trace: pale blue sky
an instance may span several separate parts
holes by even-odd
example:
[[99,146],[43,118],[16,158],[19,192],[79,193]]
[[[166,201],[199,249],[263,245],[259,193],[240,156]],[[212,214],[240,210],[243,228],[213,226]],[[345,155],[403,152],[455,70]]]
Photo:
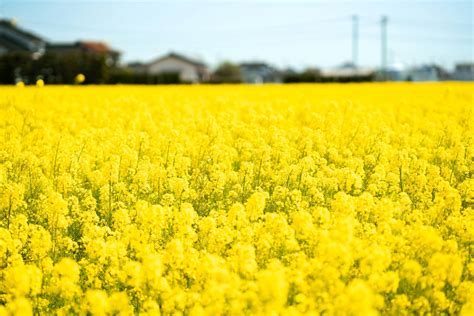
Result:
[[418,63],[435,62],[449,68],[459,61],[473,61],[474,49],[473,1],[425,1],[421,0],[403,1],[384,0],[342,1],[335,0],[295,1],[246,0],[234,1],[148,1],[104,0],[100,1],[56,0],[0,0],[1,12],[3,16],[16,18],[20,26],[34,31],[52,41],[74,41],[80,39],[103,40],[122,52],[122,60],[127,61],[137,60],[148,61],[171,50],[202,59],[212,66],[220,61],[229,59],[235,61],[264,60],[280,67],[290,66],[300,68],[309,66],[332,67],[351,59],[351,15],[359,14],[359,64],[367,66],[380,66],[380,17],[385,14],[389,17],[388,32],[389,63],[400,62],[410,65]]

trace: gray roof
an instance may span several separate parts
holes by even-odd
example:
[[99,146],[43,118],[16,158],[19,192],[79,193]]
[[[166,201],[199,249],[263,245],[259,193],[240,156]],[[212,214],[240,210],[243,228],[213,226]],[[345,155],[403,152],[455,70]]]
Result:
[[0,25],[8,28],[20,35],[32,41],[41,42],[46,42],[46,40],[35,34],[31,32],[26,31],[16,26],[15,22],[13,20],[5,19],[0,19]]
[[158,58],[149,63],[149,64],[153,64],[154,63],[159,62],[167,58],[175,58],[197,67],[207,67],[206,64],[203,63],[184,56],[180,54],[172,52],[170,52],[170,53],[164,56]]
[[17,27],[14,21],[5,19],[0,19],[0,46],[11,52],[27,52],[32,53],[43,52],[46,41],[40,37],[34,34],[21,29]]
[[239,64],[240,67],[251,68],[257,68],[266,67],[270,68],[272,67],[263,62],[244,62]]
[[17,43],[9,38],[0,34],[0,47],[4,47],[5,48],[9,51],[24,51],[29,49],[23,45],[22,45],[19,43]]
[[372,75],[376,72],[373,69],[369,68],[338,68],[340,69],[327,70],[323,70],[321,74],[324,77],[363,77]]

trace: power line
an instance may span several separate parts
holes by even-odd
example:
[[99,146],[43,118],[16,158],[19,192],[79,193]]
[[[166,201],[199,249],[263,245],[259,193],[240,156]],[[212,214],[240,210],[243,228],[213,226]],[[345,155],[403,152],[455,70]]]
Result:
[[[474,37],[463,37],[441,36],[437,36],[413,35],[397,32],[390,31],[391,42],[396,41],[404,41],[406,40],[421,41],[446,42],[463,42],[471,44],[474,40]],[[364,33],[364,38],[374,38],[379,39],[381,34],[370,33]],[[379,24],[380,26],[380,21]]]
[[[263,29],[274,29],[309,26],[334,22],[344,22],[347,16],[335,16],[321,19],[314,19],[292,23],[280,23],[276,24],[252,26],[235,28],[228,28],[224,27],[214,28],[210,30],[215,31],[225,32],[236,31],[240,32],[245,30],[252,31]],[[127,32],[131,31],[136,32],[147,32],[152,33],[158,31],[150,28],[110,28],[106,27],[81,24],[67,23],[60,23],[48,21],[27,19],[23,19],[21,20],[32,24],[43,25],[55,27],[65,27],[79,29],[98,31],[107,31],[116,32],[118,31]],[[189,28],[185,27],[181,27],[177,24],[172,26],[168,25],[164,25],[160,26],[160,33],[164,30],[176,30],[189,31]]]
[[[72,29],[99,32],[112,32],[116,34],[119,32],[125,34],[134,32],[133,36],[137,36],[137,34],[161,34],[165,31],[169,31],[171,29],[167,26],[159,29],[152,29],[148,28],[144,29],[138,28],[110,28],[96,27],[88,25],[83,25],[67,23],[48,22],[44,21],[25,19],[27,20],[21,20],[33,25],[40,25],[64,29]],[[409,38],[413,38],[422,40],[445,41],[469,41],[473,39],[472,37],[467,37],[463,38],[447,36],[449,37],[432,36],[416,35],[411,37],[401,32],[391,32],[392,35]],[[357,43],[359,39],[359,25],[368,25],[366,21],[361,21],[360,16],[357,16]],[[314,34],[314,30],[306,29],[299,29],[297,33],[293,34],[292,37],[303,34],[303,33]],[[319,29],[317,35],[322,35],[326,34],[330,37],[333,35],[326,32],[325,29]],[[332,27],[331,30],[344,30],[344,25],[340,25],[337,27]],[[373,36],[375,35],[364,31],[364,38]],[[171,30],[180,30],[189,32],[190,31],[186,28],[181,29],[172,27]],[[216,31],[227,34],[228,30],[217,29],[213,30]],[[260,31],[258,29],[250,28],[247,30],[254,32]],[[353,23],[353,39],[356,30]],[[235,31],[243,34],[242,28]],[[281,25],[281,27],[290,26],[289,24],[285,25]],[[277,27],[276,25],[266,27]],[[265,26],[260,29],[265,30]],[[380,19],[378,23],[380,26]]]
[[[430,19],[420,18],[414,19],[401,17],[394,17],[392,16],[390,20],[394,23],[398,23],[399,22],[404,24],[404,25],[408,24],[425,25],[430,24],[430,26],[444,26],[449,25],[456,26],[454,25],[461,26],[474,26],[473,21],[464,21],[460,20],[460,19],[456,21],[452,20],[446,20]],[[380,19],[372,16],[358,15],[362,18],[369,23],[378,24],[380,23]]]
[[448,25],[455,26],[468,26],[473,27],[474,25],[471,20],[470,22],[469,22],[457,20],[459,21],[434,20],[432,19],[417,19],[401,18],[397,18],[396,21],[405,24],[410,24],[425,25],[427,24],[439,26],[444,26]]

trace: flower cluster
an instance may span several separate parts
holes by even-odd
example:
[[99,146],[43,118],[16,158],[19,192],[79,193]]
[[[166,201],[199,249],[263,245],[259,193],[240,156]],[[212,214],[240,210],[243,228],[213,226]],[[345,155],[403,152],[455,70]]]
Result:
[[3,87],[0,91],[0,315],[56,314],[127,315],[179,315],[306,314],[349,315],[474,314],[474,103],[471,84],[394,84],[261,86],[117,87]]

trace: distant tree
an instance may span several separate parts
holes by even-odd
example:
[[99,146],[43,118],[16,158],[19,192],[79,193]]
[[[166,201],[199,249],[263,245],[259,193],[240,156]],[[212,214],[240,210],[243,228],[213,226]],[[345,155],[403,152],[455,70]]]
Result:
[[5,54],[0,57],[0,84],[13,84],[17,81],[27,81],[29,75],[31,71],[31,57],[29,53],[21,52],[16,52],[12,53]]
[[301,72],[289,71],[287,71],[283,76],[283,82],[286,83],[294,83],[315,82],[320,82],[321,80],[321,74],[319,70],[315,68],[309,68]]
[[29,53],[17,52],[19,53],[10,53],[0,56],[0,83],[5,84],[12,84],[20,80],[26,83],[32,83],[41,78],[48,84],[71,84],[75,82],[75,78],[79,73],[83,74],[87,79],[87,83],[98,84],[109,82],[110,67],[107,65],[105,56],[101,54],[94,54],[77,52],[53,53],[47,52],[39,58],[33,59]]
[[186,82],[182,82],[180,78],[180,74],[176,72],[170,72],[166,73],[162,73],[155,76],[157,78],[155,79],[157,84],[173,84],[188,83]]
[[211,77],[211,82],[216,83],[240,83],[242,82],[242,78],[239,66],[230,62],[222,62],[217,68],[214,72]]
[[302,78],[302,82],[316,82],[320,81],[321,77],[321,73],[319,69],[315,68],[308,68],[301,74]]
[[144,72],[137,73],[129,69],[113,69],[110,73],[108,83],[113,84],[177,84],[181,84],[186,83],[181,80],[179,73],[175,72],[164,73],[158,74],[151,74]]

